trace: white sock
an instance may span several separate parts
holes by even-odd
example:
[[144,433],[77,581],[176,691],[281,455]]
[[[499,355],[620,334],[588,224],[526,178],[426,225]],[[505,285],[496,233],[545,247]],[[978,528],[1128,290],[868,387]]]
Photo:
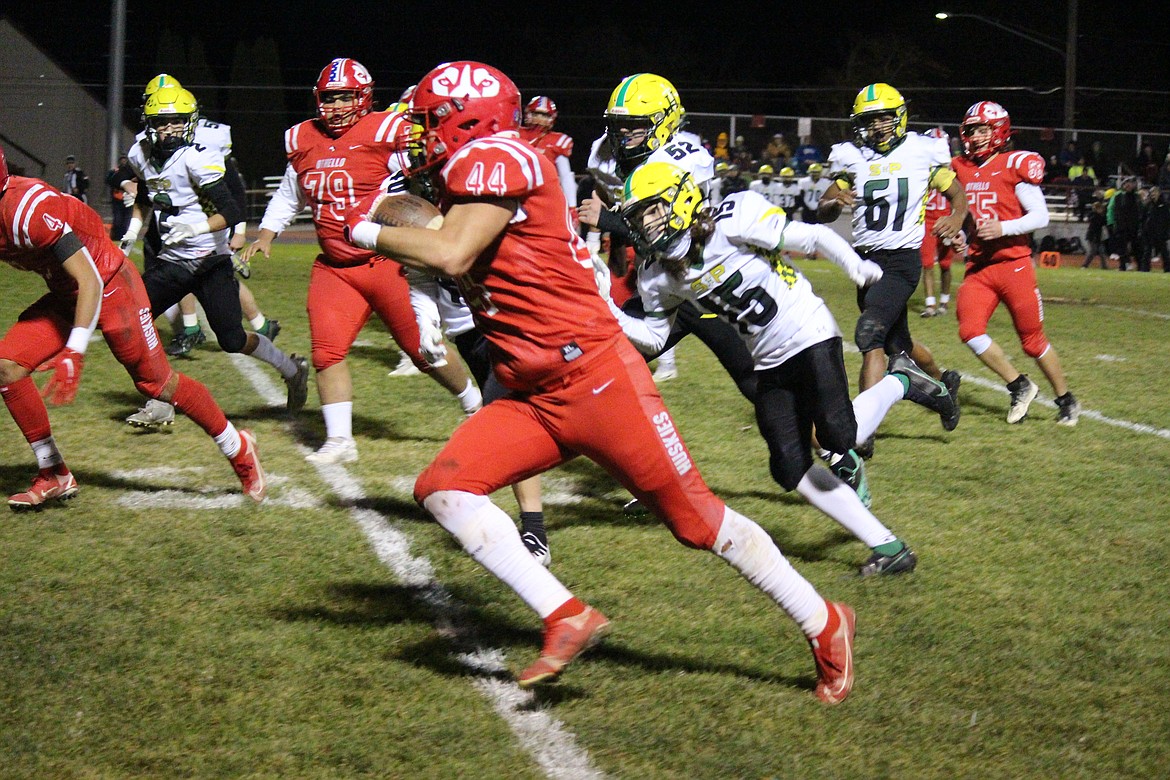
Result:
[[482,408],[482,394],[469,377],[467,381],[467,385],[463,391],[457,395],[459,402],[464,413],[470,415]]
[[928,307],[934,307],[936,303],[936,300],[934,296],[925,296],[925,305]]
[[265,316],[262,313],[249,320],[249,324],[254,331],[256,331],[263,327],[267,320]]
[[54,437],[50,435],[50,437],[31,443],[31,448],[37,460],[38,466],[38,470],[55,467],[63,463],[63,459],[56,445]]
[[213,437],[215,442],[219,447],[224,455],[229,458],[235,457],[240,451],[242,444],[238,431],[229,420],[227,426],[222,432]]
[[950,294],[941,294],[940,299],[940,303],[945,306],[950,300]]
[[736,569],[750,582],[773,599],[801,628],[809,638],[819,635],[827,623],[828,615],[825,600],[816,592],[815,588],[796,571],[783,556],[772,539],[757,523],[726,507],[725,514],[712,550]]
[[422,504],[447,531],[451,533],[474,559],[518,594],[543,620],[574,596],[557,578],[537,562],[521,541],[519,532],[513,520],[486,497],[462,491],[437,491],[426,498]]
[[893,405],[903,398],[905,391],[901,381],[896,376],[888,375],[852,400],[857,426],[857,444],[861,444],[874,434],[882,421]]
[[352,439],[352,415],[353,401],[331,403],[322,405],[321,409],[324,419],[327,438],[343,438]]
[[192,313],[190,314],[184,313],[181,315],[182,323],[184,328],[193,328],[198,326],[199,322],[197,313]]
[[672,347],[659,355],[657,359],[659,368],[676,368],[676,360],[675,347]]
[[601,234],[597,231],[591,230],[587,232],[585,241],[590,253],[595,256],[600,253],[601,245]]
[[877,519],[862,503],[856,492],[824,467],[815,463],[802,478],[796,489],[808,502],[838,523],[870,548],[896,540],[896,536]]
[[256,336],[258,340],[256,349],[250,355],[275,367],[284,379],[290,379],[296,374],[297,366],[295,362],[282,351],[274,346],[269,338],[257,332]]

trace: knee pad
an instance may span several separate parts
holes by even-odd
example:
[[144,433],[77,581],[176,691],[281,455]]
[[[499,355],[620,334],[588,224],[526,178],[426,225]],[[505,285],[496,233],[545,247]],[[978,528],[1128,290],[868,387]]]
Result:
[[985,334],[981,334],[968,338],[963,338],[964,342],[972,351],[977,356],[983,354],[993,343],[992,338]]
[[222,335],[216,334],[218,344],[223,351],[232,354],[241,353],[246,345],[247,341],[247,334],[242,327],[237,327],[232,332]]
[[424,508],[434,516],[441,526],[457,539],[465,551],[481,562],[503,541],[515,537],[518,541],[518,533],[513,521],[486,496],[455,490],[440,490],[429,495],[422,503]]
[[855,344],[862,353],[884,348],[887,335],[887,326],[875,319],[870,313],[866,312],[859,317],[855,331]]
[[[785,451],[775,453],[769,460],[770,471],[773,479],[787,491],[794,490],[813,463],[811,453],[802,448],[800,453],[791,448],[786,448]],[[852,444],[844,449],[852,448]]]

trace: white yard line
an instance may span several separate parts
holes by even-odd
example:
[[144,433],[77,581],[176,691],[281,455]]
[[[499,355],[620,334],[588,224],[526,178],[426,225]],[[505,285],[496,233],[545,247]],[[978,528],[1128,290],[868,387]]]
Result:
[[1091,306],[1140,316],[1157,318],[1159,319],[1170,320],[1170,314],[1138,309],[1129,308],[1111,305],[1099,304],[1090,304]]
[[[434,571],[428,559],[410,554],[410,539],[378,512],[353,505],[367,497],[361,485],[341,464],[315,466],[320,476],[339,498],[348,505],[349,515],[366,537],[377,558],[405,584],[418,590],[419,598],[437,615],[437,628],[445,635],[475,646],[474,652],[457,655],[457,661],[478,675],[472,681],[511,729],[522,747],[527,750],[548,777],[557,780],[592,780],[606,776],[592,765],[588,753],[578,745],[575,736],[545,710],[534,707],[534,693],[522,690],[515,682],[499,677],[507,671],[505,654],[499,649],[481,647],[474,639],[474,626],[466,621],[464,605],[453,598],[448,590],[434,578]],[[237,368],[271,407],[285,403],[285,393],[271,377],[271,370],[261,366],[252,358],[234,354],[229,356]],[[297,449],[306,456],[311,450],[302,446]]]

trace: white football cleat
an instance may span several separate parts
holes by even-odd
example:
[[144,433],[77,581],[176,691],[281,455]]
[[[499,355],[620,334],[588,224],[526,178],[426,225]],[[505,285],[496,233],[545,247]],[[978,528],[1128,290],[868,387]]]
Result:
[[397,377],[413,376],[421,373],[411,360],[405,353],[401,353],[398,365],[388,373],[388,376]]
[[334,464],[342,464],[356,462],[359,457],[355,439],[347,437],[329,437],[319,449],[305,457],[306,461],[317,465]]

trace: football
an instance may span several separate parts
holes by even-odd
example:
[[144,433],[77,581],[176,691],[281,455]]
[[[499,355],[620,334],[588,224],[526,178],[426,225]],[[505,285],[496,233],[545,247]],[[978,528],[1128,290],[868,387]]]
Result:
[[437,229],[442,225],[443,218],[438,208],[424,198],[408,193],[387,196],[380,199],[370,216],[371,220],[383,225],[401,227],[413,227]]

